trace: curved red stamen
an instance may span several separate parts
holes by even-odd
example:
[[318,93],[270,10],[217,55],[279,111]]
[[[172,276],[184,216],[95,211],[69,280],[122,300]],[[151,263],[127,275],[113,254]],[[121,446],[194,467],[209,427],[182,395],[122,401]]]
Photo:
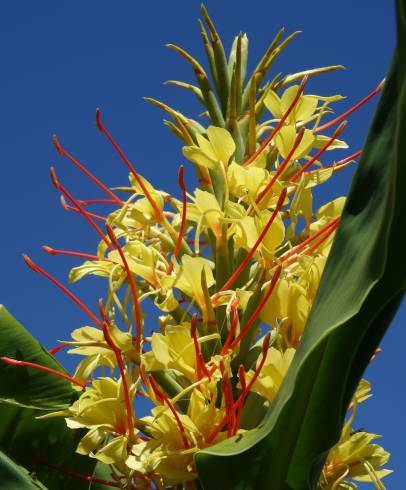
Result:
[[242,406],[245,399],[258,377],[265,363],[268,353],[270,341],[271,334],[269,332],[265,337],[262,346],[262,357],[260,362],[253,376],[248,384],[242,392],[236,402],[235,401],[234,409],[236,409],[240,406]]
[[181,433],[183,444],[186,449],[190,449],[190,444],[186,436],[186,432],[181,420],[178,414],[173,405],[168,398],[165,393],[160,390],[153,377],[150,375],[148,379],[154,392],[157,397],[165,402],[172,413],[175,419],[179,429]]
[[53,355],[57,353],[66,347],[69,347],[69,344],[66,343],[62,343],[48,350],[49,355],[50,354]]
[[55,187],[60,191],[77,207],[79,211],[85,218],[91,226],[99,235],[109,248],[111,248],[111,245],[97,224],[93,220],[89,214],[84,210],[76,200],[64,186],[58,181],[55,170],[52,166],[50,170],[51,179]]
[[279,266],[275,271],[273,276],[268,290],[254,312],[241,330],[239,334],[235,339],[230,345],[229,349],[234,349],[235,347],[241,340],[245,335],[256,320],[272,293],[279,279],[282,270],[282,266]]
[[299,251],[306,247],[306,246],[328,230],[331,227],[336,225],[336,223],[341,219],[338,217],[331,221],[325,225],[318,231],[290,250],[284,254],[279,258],[280,262],[283,262],[293,255],[294,255]]
[[90,200],[78,200],[79,204],[84,207],[96,204],[112,204],[116,203],[116,201],[112,199],[92,199]]
[[[177,259],[183,239],[186,221],[187,199],[186,188],[184,180],[184,168],[182,164],[179,168],[178,176],[178,180],[179,186],[182,192],[182,201],[183,205],[182,209],[181,224],[175,248],[173,253],[173,257]],[[173,263],[170,263],[168,267],[167,273],[170,274],[173,269]]]
[[91,260],[105,261],[112,262],[114,262],[107,258],[101,258],[96,255],[79,252],[63,250],[54,249],[48,246],[45,245],[42,247],[45,252],[51,255],[63,255],[76,257],[83,258]]
[[260,146],[255,152],[255,153],[248,158],[243,164],[244,167],[250,164],[257,158],[273,139],[284,123],[296,105],[304,91],[306,84],[308,80],[308,74],[302,80],[297,93],[295,97],[289,107],[285,113],[282,117],[277,125],[268,137],[264,140]]
[[33,271],[42,275],[49,280],[60,289],[72,300],[100,327],[98,328],[102,328],[102,323],[77,297],[56,279],[52,276],[46,271],[37,265],[25,254],[23,254],[23,258],[25,262]]
[[359,102],[352,107],[341,115],[332,120],[325,124],[315,129],[315,132],[319,132],[329,128],[337,123],[341,121],[354,112],[362,106],[382,90],[385,80],[383,80],[373,91]]
[[255,253],[257,249],[263,240],[266,234],[274,221],[282,206],[286,197],[287,191],[288,189],[284,188],[281,193],[275,208],[270,218],[260,234],[257,240],[254,245],[248,253],[236,270],[220,290],[220,292],[224,291],[230,288],[235,281],[247,265]]
[[343,131],[347,124],[347,121],[345,121],[334,131],[333,135],[321,149],[304,165],[302,167],[294,176],[290,178],[289,182],[293,182],[297,180],[302,174],[308,168],[328,149]]
[[23,366],[30,367],[50,373],[62,378],[68,381],[81,387],[81,388],[85,388],[86,384],[68,375],[55,370],[45,366],[39,365],[39,364],[27,361],[16,360],[5,356],[0,358],[4,362],[10,365],[15,366]]
[[224,355],[227,351],[229,347],[229,345],[233,339],[237,328],[239,319],[238,310],[239,296],[232,301],[232,302],[230,306],[233,316],[232,321],[230,327],[229,333],[226,340],[220,353],[220,355]]
[[156,204],[141,178],[135,170],[131,163],[124,153],[118,145],[111,135],[104,126],[101,121],[100,111],[98,108],[96,111],[96,122],[99,130],[107,137],[110,142],[122,159],[134,177],[154,211],[156,216],[155,216],[158,221],[161,221],[163,216],[161,211]]
[[321,170],[332,169],[334,170],[338,168],[355,159],[362,154],[362,150],[359,150],[351,155],[337,162],[336,162],[329,166],[324,167],[321,169],[309,171],[306,175],[310,175]]
[[119,253],[124,267],[126,271],[128,280],[133,298],[134,311],[134,315],[136,323],[135,346],[138,353],[141,349],[141,340],[143,332],[143,322],[141,310],[139,303],[136,287],[133,276],[121,246],[118,241],[116,237],[112,228],[108,225],[106,225],[107,234]]
[[62,467],[53,465],[46,462],[37,456],[34,458],[37,463],[45,466],[51,469],[66,475],[69,476],[86,481],[112,487],[118,488],[122,488],[122,485],[120,483],[97,478],[90,476],[74,471],[63,468]]
[[227,372],[225,368],[223,360],[220,360],[220,368],[222,376],[222,390],[224,398],[225,404],[226,415],[227,425],[227,434],[229,438],[232,434],[234,423],[234,411],[233,407],[234,403],[231,385],[229,377]]
[[261,193],[258,196],[255,202],[256,202],[257,206],[261,201],[271,189],[274,184],[278,178],[282,173],[290,162],[294,153],[300,144],[302,140],[304,133],[305,129],[303,127],[297,135],[291,150],[276,172],[271,180]]
[[106,342],[112,349],[116,357],[123,385],[124,396],[125,398],[127,416],[128,432],[129,436],[132,437],[134,432],[133,411],[126,377],[125,373],[124,364],[120,349],[115,345],[114,341],[111,336],[109,330],[111,324],[109,319],[106,314],[102,299],[100,301],[100,312],[102,316],[104,321],[103,326],[103,332]]
[[[61,194],[60,199],[61,204],[65,211],[71,212],[69,211],[75,212],[81,214],[81,211],[76,207],[69,205],[66,200],[63,194],[62,196]],[[101,221],[105,223],[106,222],[106,218],[100,215],[91,212],[85,211],[88,216],[97,220]],[[82,205],[79,200],[77,201],[82,207]]]
[[56,149],[59,154],[65,157],[69,160],[97,185],[100,188],[105,192],[112,198],[114,202],[121,206],[122,206],[123,202],[106,186],[96,177],[71,155],[62,147],[56,135],[53,136],[53,141]]

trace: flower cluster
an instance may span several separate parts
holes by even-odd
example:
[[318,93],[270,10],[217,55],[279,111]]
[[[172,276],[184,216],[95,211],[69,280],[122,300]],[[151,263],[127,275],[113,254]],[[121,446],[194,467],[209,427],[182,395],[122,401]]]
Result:
[[[245,85],[248,44],[245,34],[237,36],[228,59],[221,64],[222,43],[206,11],[202,10],[210,33],[202,25],[202,36],[212,70],[213,90],[203,67],[180,47],[169,45],[191,63],[200,86],[174,81],[170,82],[192,92],[205,106],[210,122],[207,128],[160,102],[152,100],[173,118],[165,123],[183,141],[188,173],[194,167],[200,186],[188,193],[182,167],[178,170],[179,198],[155,187],[138,173],[103,123],[97,111],[97,125],[129,169],[129,184],[113,192],[88,171],[54,139],[58,152],[79,168],[105,192],[107,199],[76,200],[52,172],[53,183],[62,194],[65,209],[80,213],[101,237],[95,255],[44,248],[48,253],[80,256],[87,260],[70,272],[70,283],[91,275],[106,277],[107,295],[96,316],[69,291],[26,257],[27,264],[52,280],[86,311],[92,324],[76,329],[61,346],[82,357],[71,380],[79,395],[69,409],[45,415],[65,417],[68,427],[88,429],[76,450],[111,466],[112,486],[123,488],[166,488],[179,485],[192,489],[197,476],[194,461],[195,452],[256,427],[275,397],[300,342],[346,199],[341,196],[314,210],[312,191],[355,160],[360,152],[334,161],[329,152],[347,149],[347,144],[339,138],[345,127],[345,117],[380,90],[381,86],[344,115],[323,122],[341,96],[320,96],[307,93],[308,78],[340,67],[327,67],[263,81],[274,60],[295,35],[283,40],[281,30]],[[389,472],[381,468],[390,457],[380,446],[370,443],[378,436],[350,428],[358,404],[369,397],[370,387],[363,379],[349,408],[350,416],[338,444],[329,452],[319,485],[320,489],[356,489],[355,481],[368,481],[383,489],[380,479]],[[100,216],[87,210],[93,205],[110,206],[108,216]],[[152,405],[149,416],[138,417],[138,411],[147,398]],[[145,317],[151,306],[160,313],[154,323]]]

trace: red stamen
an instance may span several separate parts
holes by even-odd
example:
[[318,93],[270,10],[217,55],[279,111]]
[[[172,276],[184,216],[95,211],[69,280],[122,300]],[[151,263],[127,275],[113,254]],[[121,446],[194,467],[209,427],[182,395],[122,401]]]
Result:
[[211,381],[211,372],[207,369],[202,353],[200,352],[199,354],[200,364],[202,368],[204,375],[209,379],[207,380]]
[[235,347],[241,340],[248,331],[252,325],[256,320],[272,293],[279,279],[282,270],[282,266],[279,266],[275,271],[273,276],[268,290],[259,304],[252,315],[244,326],[241,330],[239,334],[235,339],[229,346],[230,349],[234,349]]
[[122,248],[117,239],[112,228],[108,225],[106,225],[107,234],[119,253],[124,267],[126,271],[128,280],[133,298],[134,315],[136,323],[135,345],[137,352],[141,352],[141,340],[143,332],[143,323],[142,316],[135,284],[133,276],[129,266]]
[[[69,205],[63,195],[62,196],[61,194],[60,199],[61,204],[65,211],[70,211],[75,212],[81,214],[80,210],[76,207]],[[91,217],[97,220],[104,222],[106,222],[106,218],[100,215],[90,212],[86,211],[86,214]],[[80,204],[80,200],[76,201]]]
[[[242,414],[243,407],[243,403],[239,404],[241,405],[236,406],[236,414],[234,426],[232,435],[235,435],[237,433],[240,422],[240,421]],[[246,376],[244,367],[240,364],[238,371],[238,375],[240,380],[242,394],[246,392],[247,383],[246,385]]]
[[302,80],[297,93],[291,104],[284,115],[282,117],[277,125],[268,137],[264,140],[260,146],[243,164],[243,166],[246,166],[253,162],[262,152],[268,145],[283,125],[286,120],[296,105],[300,98],[303,93],[305,87],[308,80],[307,74]]
[[315,243],[310,247],[303,252],[306,255],[310,254],[319,247],[322,243],[326,241],[329,236],[336,231],[337,228],[339,223],[338,219],[325,234]]
[[336,225],[340,219],[339,217],[331,221],[325,225],[318,231],[306,239],[298,245],[294,247],[279,258],[280,262],[283,262],[293,255],[297,254],[301,250],[325,232],[331,227]]
[[67,347],[70,345],[66,343],[62,343],[48,350],[49,355],[50,354],[53,355],[57,353],[66,347]]
[[110,244],[101,230],[97,224],[93,220],[90,215],[86,212],[69,192],[59,182],[56,175],[55,169],[52,166],[50,170],[51,179],[55,187],[65,195],[76,207],[79,211],[85,218],[92,227],[99,235],[109,248],[111,248],[111,244]]
[[109,331],[110,327],[110,321],[106,314],[102,299],[99,302],[100,308],[100,312],[102,316],[104,321],[103,326],[103,332],[106,342],[112,349],[116,357],[123,385],[124,396],[125,398],[127,417],[128,433],[131,438],[134,432],[133,414],[132,405],[130,397],[129,390],[125,373],[124,364],[120,349],[115,345],[114,341],[111,336]]
[[51,255],[63,255],[83,258],[91,260],[106,261],[110,262],[114,262],[107,258],[101,258],[95,255],[79,252],[63,250],[54,249],[48,246],[45,245],[42,247],[45,252]]
[[79,162],[64,149],[60,144],[58,139],[56,135],[53,136],[53,141],[56,149],[59,154],[65,157],[69,160],[78,168],[88,177],[100,188],[110,196],[114,202],[121,206],[123,205],[123,202],[106,186],[96,177]]
[[258,196],[255,202],[256,202],[257,206],[261,201],[268,193],[278,178],[282,173],[290,162],[293,155],[297,148],[300,144],[304,134],[305,129],[303,127],[297,135],[291,150],[271,180],[265,188]]
[[149,381],[154,392],[157,397],[161,399],[165,402],[172,413],[175,419],[179,429],[181,433],[183,444],[186,449],[190,448],[189,442],[186,436],[186,432],[178,414],[175,409],[173,405],[168,398],[158,387],[153,377],[149,375]]
[[103,324],[77,297],[56,279],[47,272],[34,263],[26,254],[23,254],[23,258],[25,262],[33,271],[42,275],[48,279],[61,290],[73,301],[94,321],[99,328],[103,328]]
[[[330,168],[336,169],[355,159],[362,154],[362,153],[361,149],[353,154],[329,166],[325,167],[321,170],[324,170]],[[307,175],[311,174],[320,170],[313,170],[307,173]]]
[[259,246],[263,240],[265,236],[278,214],[284,202],[288,189],[284,188],[281,193],[275,208],[271,216],[258,238],[251,250],[248,253],[236,270],[229,279],[223,286],[220,290],[220,292],[224,291],[230,288],[235,281],[247,265],[253,256]]
[[271,334],[269,332],[265,337],[262,346],[262,357],[260,363],[255,372],[253,376],[248,384],[242,392],[236,402],[235,401],[234,410],[241,406],[242,407],[245,399],[248,394],[253,386],[259,375],[265,363],[268,353],[270,341]]
[[5,356],[0,359],[9,365],[16,366],[25,366],[34,368],[53,374],[81,387],[82,388],[86,388],[86,383],[77,380],[68,375],[55,370],[45,366],[39,365],[39,364],[27,361],[16,360]]
[[[186,188],[184,180],[184,168],[182,164],[179,168],[178,177],[178,182],[182,192],[182,200],[183,204],[181,220],[181,224],[176,244],[174,251],[173,256],[176,259],[178,255],[183,239],[186,221],[186,211],[187,207],[186,200],[187,202]],[[173,269],[173,262],[171,262],[168,267],[167,273],[170,274]]]
[[239,302],[239,298],[238,297],[233,300],[233,301],[230,306],[231,312],[232,310],[233,318],[230,327],[229,333],[221,351],[220,355],[224,355],[228,351],[229,345],[233,339],[237,328],[239,319],[238,310],[237,306]]
[[385,80],[383,80],[372,92],[363,99],[348,110],[346,112],[325,124],[315,129],[315,132],[319,132],[329,128],[337,123],[341,121],[354,112],[362,106],[382,90]]
[[112,487],[118,488],[122,488],[122,485],[120,483],[92,477],[81,473],[63,468],[59,466],[52,465],[46,462],[38,457],[34,457],[35,461],[40,464],[45,466],[51,469],[66,475],[69,476],[86,481]]
[[151,195],[146,187],[144,183],[137,173],[129,160],[120,148],[116,142],[111,135],[103,125],[101,121],[100,111],[98,108],[96,111],[96,122],[99,130],[107,137],[110,142],[122,159],[134,177],[138,184],[141,188],[145,196],[148,200],[155,213],[155,216],[158,221],[162,221],[163,216],[161,210],[157,206]]
[[78,200],[81,206],[89,206],[95,204],[112,204],[116,203],[116,201],[112,199],[93,199],[91,200]]
[[293,177],[291,177],[289,181],[292,182],[296,181],[302,174],[308,168],[328,149],[343,131],[347,124],[347,121],[345,121],[334,131],[333,135],[321,149],[304,165],[302,167]]
[[197,314],[193,314],[191,322],[191,336],[193,340],[195,353],[196,363],[196,370],[197,380],[201,380],[203,376],[201,362],[200,349],[197,336],[197,325],[198,319]]
[[222,376],[222,389],[225,402],[226,417],[227,423],[227,436],[231,437],[234,425],[234,412],[233,407],[234,403],[230,381],[228,374],[226,371],[223,360],[220,360],[220,368]]

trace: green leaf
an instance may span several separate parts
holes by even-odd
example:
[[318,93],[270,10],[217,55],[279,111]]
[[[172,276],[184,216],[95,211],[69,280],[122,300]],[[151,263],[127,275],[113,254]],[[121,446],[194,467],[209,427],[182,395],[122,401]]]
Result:
[[26,469],[18,465],[0,450],[0,476],[1,488],[9,490],[23,490],[46,489],[36,478],[34,474],[31,475]]
[[[3,401],[33,408],[48,410],[62,409],[70,405],[75,394],[70,382],[55,375],[29,367],[11,366],[0,360],[0,402]],[[0,304],[0,357],[5,356],[15,359],[33,362],[66,374],[64,369],[12,316],[4,307]]]
[[[75,471],[88,475],[92,474],[96,461],[75,453],[78,442],[85,432],[81,430],[70,430],[62,417],[42,420],[35,419],[51,410],[63,409],[69,406],[76,395],[69,382],[53,374],[44,372],[31,367],[9,366],[2,362],[0,366],[0,449],[31,472],[35,472],[41,482],[51,489],[66,490],[73,488],[80,490],[88,490],[88,482],[75,479],[60,472],[55,468],[62,468],[69,471]],[[37,363],[60,372],[66,372],[62,367],[7,311],[4,307],[0,307],[0,354],[9,357]],[[35,488],[31,486],[22,486],[0,488]],[[51,470],[47,465],[55,467]]]
[[67,490],[74,488],[78,490],[87,490],[89,485],[87,481],[81,480],[65,474],[60,470],[73,471],[86,475],[91,475],[97,461],[75,453],[76,447],[86,431],[68,429],[65,420],[61,417],[39,420],[35,418],[47,412],[21,407],[11,404],[2,403],[0,407],[0,449],[4,451],[18,463],[37,475],[38,479],[50,489]]
[[338,440],[349,403],[362,374],[391,321],[406,287],[406,274],[402,240],[404,223],[402,212],[405,208],[406,156],[406,67],[403,61],[406,57],[406,0],[398,0],[399,38],[391,70],[369,134],[360,164],[354,178],[343,215],[300,346],[279,392],[260,426],[253,430],[197,454],[196,462],[203,488],[241,489],[268,488],[275,490],[302,490],[315,488],[328,451]]

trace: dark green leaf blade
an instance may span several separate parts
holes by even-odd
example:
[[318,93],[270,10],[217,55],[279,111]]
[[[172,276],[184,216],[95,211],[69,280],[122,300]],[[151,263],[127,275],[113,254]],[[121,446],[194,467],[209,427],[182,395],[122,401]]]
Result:
[[[60,409],[69,406],[75,393],[68,381],[50,373],[37,370],[33,368],[10,366],[0,360],[0,401],[11,403],[33,408],[49,410]],[[20,360],[30,361],[53,369],[62,373],[66,373],[63,367],[20,325],[4,307],[0,304],[0,356],[5,356]]]
[[18,465],[4,453],[0,450],[0,478],[1,488],[9,490],[31,490],[40,489],[47,490],[39,481],[38,482],[33,474],[31,477],[28,471]]

